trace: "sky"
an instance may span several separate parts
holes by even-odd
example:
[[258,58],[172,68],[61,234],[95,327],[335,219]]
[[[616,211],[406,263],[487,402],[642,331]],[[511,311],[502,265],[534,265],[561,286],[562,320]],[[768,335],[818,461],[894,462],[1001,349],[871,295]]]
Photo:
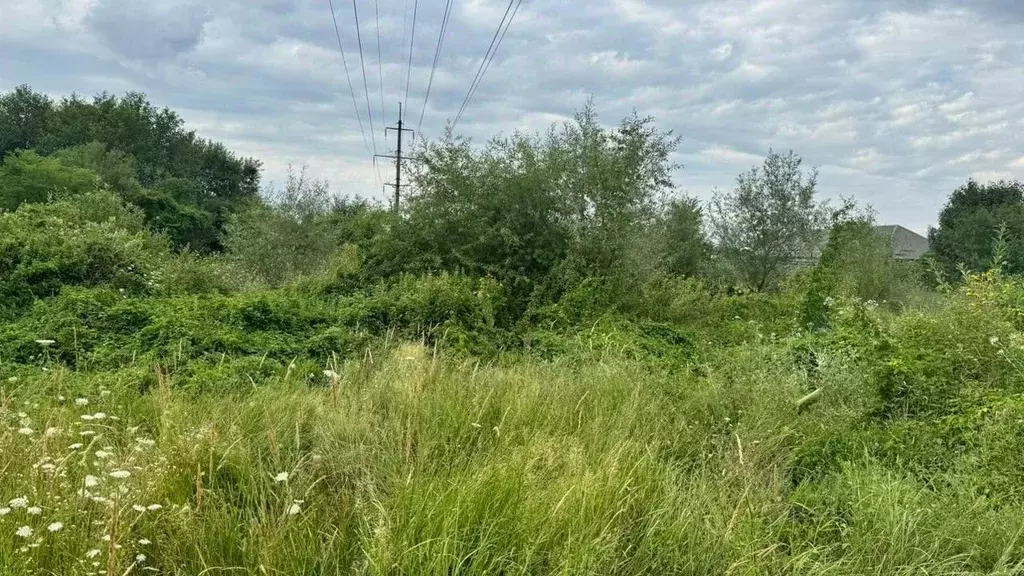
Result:
[[[819,191],[826,198],[848,197],[875,209],[879,223],[900,224],[923,233],[933,223],[950,192],[968,180],[1024,179],[1024,2],[1017,0],[525,0],[455,131],[478,142],[517,130],[536,131],[566,120],[592,97],[603,122],[611,126],[633,110],[655,118],[659,127],[683,137],[674,160],[683,165],[674,178],[679,193],[709,200],[714,191],[734,188],[736,175],[760,163],[769,150],[794,151],[819,172]],[[509,2],[505,0],[455,0],[429,99],[424,101],[446,2],[437,0],[332,0],[354,92],[350,90],[327,0],[0,0],[0,93],[23,83],[51,95],[144,92],[154,104],[177,110],[190,129],[264,162],[264,182],[281,182],[289,166],[306,166],[308,175],[328,180],[335,193],[384,198],[370,152],[388,153],[394,148],[394,132],[385,137],[383,128],[396,122],[398,101],[407,101],[406,123],[426,138],[437,138],[458,111]]]

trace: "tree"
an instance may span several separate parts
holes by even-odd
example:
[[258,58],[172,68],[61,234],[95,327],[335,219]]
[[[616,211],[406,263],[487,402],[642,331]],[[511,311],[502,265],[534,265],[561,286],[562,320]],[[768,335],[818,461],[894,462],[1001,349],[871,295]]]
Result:
[[959,265],[973,272],[985,271],[991,263],[994,245],[999,227],[1005,226],[1005,236],[1008,246],[1005,270],[1010,273],[1024,273],[1024,183],[999,181],[983,185],[971,179],[967,184],[954,191],[939,215],[938,227],[928,231],[931,249],[944,270],[949,277],[956,277]]
[[0,159],[17,150],[30,149],[36,147],[54,110],[52,101],[44,95],[33,92],[28,86],[22,85],[8,93],[0,95]]
[[304,170],[297,174],[290,170],[283,190],[268,190],[269,203],[253,203],[248,208],[233,215],[227,227],[226,246],[230,257],[263,282],[271,286],[279,286],[296,277],[315,273],[326,269],[333,251],[339,248],[321,226],[321,221],[330,208],[330,196],[326,182],[308,179]]
[[95,191],[99,184],[99,179],[95,173],[87,169],[66,166],[57,159],[43,157],[32,151],[18,151],[7,156],[0,168],[0,211],[13,211],[25,203],[39,203],[46,202],[58,195],[76,195]]
[[699,273],[706,262],[710,249],[703,226],[703,212],[698,200],[686,197],[674,199],[667,203],[663,217],[664,234],[662,239],[664,248],[664,265],[667,272],[679,276],[693,276]]
[[836,214],[828,206],[815,201],[817,170],[805,174],[801,168],[802,159],[794,153],[781,154],[770,150],[762,166],[756,167],[738,177],[736,189],[729,193],[717,193],[710,206],[711,230],[719,252],[731,274],[739,281],[758,291],[773,288],[801,258],[812,256],[818,244],[823,240],[831,220]]
[[[107,185],[131,202],[143,206],[150,222],[169,222],[172,228],[162,229],[160,224],[153,224],[155,229],[171,234],[175,247],[214,252],[221,248],[221,234],[231,214],[243,209],[259,197],[260,163],[254,159],[238,157],[221,144],[199,138],[184,126],[184,121],[173,111],[153,106],[143,94],[131,92],[119,97],[104,92],[89,101],[74,94],[56,103],[24,86],[0,96],[0,154],[16,149],[34,148],[42,156],[59,155],[66,163],[96,170]],[[195,192],[188,201],[163,195],[160,190],[168,180],[176,181],[171,187],[177,190],[186,187]],[[182,180],[192,183],[183,187]]]

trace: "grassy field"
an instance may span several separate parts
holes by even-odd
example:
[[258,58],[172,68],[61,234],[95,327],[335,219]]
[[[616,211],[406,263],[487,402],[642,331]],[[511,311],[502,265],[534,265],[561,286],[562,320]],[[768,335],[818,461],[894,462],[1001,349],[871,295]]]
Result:
[[[837,328],[815,343],[815,363],[801,363],[799,340],[764,334],[736,346],[705,342],[700,355],[681,369],[667,369],[613,349],[590,355],[543,360],[526,355],[481,364],[417,345],[392,346],[311,374],[299,365],[285,365],[235,393],[210,394],[175,385],[175,374],[141,363],[114,370],[76,371],[48,361],[45,341],[36,368],[8,377],[0,399],[0,574],[723,574],[1012,574],[1024,572],[1024,516],[1017,498],[1023,413],[1012,384],[1020,379],[1020,346],[1005,296],[1015,284],[981,277],[933,310],[893,316],[859,304],[836,312]],[[946,376],[956,379],[956,409],[910,411],[911,402],[927,408]],[[918,376],[934,388],[924,401],[907,390],[885,391],[895,369],[904,383]],[[796,399],[820,387],[821,401],[798,411]],[[884,339],[887,362],[876,362],[874,337]],[[941,346],[935,360],[923,342]],[[972,364],[974,387],[962,385]],[[963,408],[981,390],[983,402]]]

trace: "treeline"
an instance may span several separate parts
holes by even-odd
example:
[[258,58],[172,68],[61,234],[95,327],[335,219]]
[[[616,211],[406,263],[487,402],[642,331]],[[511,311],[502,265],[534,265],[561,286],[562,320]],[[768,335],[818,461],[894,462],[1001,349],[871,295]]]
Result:
[[0,97],[0,290],[7,319],[23,317],[37,302],[61,295],[66,287],[109,288],[131,297],[283,290],[310,298],[365,298],[404,286],[417,294],[420,312],[366,312],[351,322],[359,326],[404,322],[424,331],[444,332],[441,326],[467,309],[473,325],[520,335],[538,326],[575,325],[609,314],[680,324],[696,320],[685,309],[687,300],[783,291],[796,295],[800,327],[822,325],[822,303],[844,295],[900,306],[917,297],[937,276],[955,282],[961,270],[985,270],[997,239],[1005,246],[1005,271],[1024,271],[1022,187],[1019,183],[968,184],[954,193],[930,236],[936,265],[896,263],[886,239],[873,232],[871,213],[847,201],[836,207],[818,199],[816,171],[806,169],[797,154],[770,151],[764,163],[738,176],[735,189],[720,193],[707,205],[678,194],[672,178],[677,137],[657,128],[652,118],[632,114],[613,127],[600,125],[593,105],[542,134],[514,133],[477,146],[453,134],[421,145],[411,169],[413,191],[397,213],[378,203],[332,195],[326,183],[293,172],[280,189],[260,189],[260,166],[188,131],[174,111],[153,107],[142,95],[69,97],[56,102],[23,86]]

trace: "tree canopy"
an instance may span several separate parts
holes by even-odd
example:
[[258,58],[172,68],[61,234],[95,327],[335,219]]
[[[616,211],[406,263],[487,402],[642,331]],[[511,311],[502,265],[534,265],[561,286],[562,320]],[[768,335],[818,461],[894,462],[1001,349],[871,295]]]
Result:
[[994,245],[1000,228],[1004,226],[1005,236],[1008,246],[1004,271],[1012,273],[1024,273],[1024,183],[1000,181],[986,184],[971,180],[953,192],[939,216],[938,227],[929,231],[930,248],[948,276],[955,277],[960,266],[969,271],[978,272],[987,269],[992,260]]

